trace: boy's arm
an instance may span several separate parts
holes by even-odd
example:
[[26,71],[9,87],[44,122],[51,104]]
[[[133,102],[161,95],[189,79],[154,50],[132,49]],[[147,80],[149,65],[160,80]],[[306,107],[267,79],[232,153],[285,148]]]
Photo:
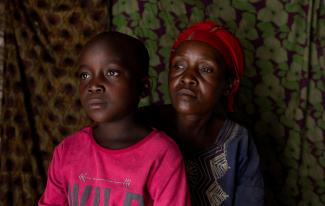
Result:
[[61,161],[60,150],[62,146],[62,144],[61,144],[56,148],[55,148],[53,156],[49,167],[48,172],[47,184],[45,190],[40,199],[38,203],[39,206],[63,206],[68,205],[67,195],[64,183],[63,182],[63,177],[61,171]]
[[260,171],[260,161],[258,152],[252,138],[246,134],[247,136],[241,141],[239,163],[239,169],[237,175],[238,179],[236,188],[235,201],[235,205],[264,206],[264,188],[263,177]]
[[171,147],[167,149],[162,159],[157,164],[154,168],[148,182],[148,189],[154,201],[154,206],[190,206],[190,196],[187,183],[185,171],[185,166],[183,161],[182,156],[178,148],[175,143],[175,147]]

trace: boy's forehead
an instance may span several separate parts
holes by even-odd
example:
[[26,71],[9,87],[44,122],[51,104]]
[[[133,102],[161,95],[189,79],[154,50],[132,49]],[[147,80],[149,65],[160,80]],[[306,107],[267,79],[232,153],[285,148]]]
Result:
[[[93,41],[89,41],[84,47],[82,51],[83,52],[91,50],[114,50],[117,44],[118,43],[112,43],[114,42],[108,39],[96,39]],[[121,45],[122,47],[122,44]]]
[[86,47],[88,46],[100,44],[104,44],[103,45],[115,48],[127,48],[140,49],[141,46],[143,46],[138,39],[137,39],[125,34],[117,32],[104,32],[99,34],[90,40],[86,45]]
[[130,58],[136,54],[138,54],[139,49],[140,50],[131,39],[125,38],[122,37],[124,36],[117,36],[113,38],[114,37],[107,36],[103,36],[99,38],[96,38],[88,42],[82,50],[81,52],[81,56],[86,53],[96,51],[102,51],[111,53],[120,57],[124,57],[126,56]]
[[94,64],[99,65],[101,65],[101,67],[106,66],[113,63],[113,64],[120,65],[122,69],[123,68],[130,69],[127,62],[128,61],[128,57],[125,53],[120,50],[115,49],[110,45],[106,45],[98,43],[94,43],[94,44],[88,46],[84,49],[79,57],[79,64],[93,65],[94,67]]
[[94,56],[104,62],[113,60],[121,63],[125,67],[131,69],[141,70],[141,72],[146,73],[148,69],[149,63],[149,57],[148,52],[144,44],[139,40],[131,36],[122,33],[116,32],[104,32],[97,35],[89,41],[85,45],[80,53],[79,58],[79,63],[90,60],[90,59],[94,59]]

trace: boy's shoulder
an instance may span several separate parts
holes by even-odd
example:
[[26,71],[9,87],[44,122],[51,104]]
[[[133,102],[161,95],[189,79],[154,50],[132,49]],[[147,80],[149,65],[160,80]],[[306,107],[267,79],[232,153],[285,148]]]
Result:
[[151,138],[151,144],[157,145],[158,146],[162,148],[178,147],[175,141],[169,136],[164,132],[156,128],[153,128],[153,131],[148,135],[152,135],[153,138]]
[[[152,149],[152,150],[161,152],[161,153],[173,151],[178,151],[178,147],[175,141],[164,132],[158,129],[153,128],[151,132],[139,142],[132,146],[132,148],[141,148],[148,151]],[[92,137],[92,127],[86,127],[65,137],[56,148],[62,152],[66,151],[67,152],[76,151],[80,151],[86,147],[94,144]]]
[[153,127],[153,131],[144,139],[145,143],[145,144],[142,145],[141,149],[139,148],[141,151],[145,151],[146,154],[151,154],[157,158],[159,158],[159,156],[171,155],[176,157],[177,156],[181,156],[181,153],[177,144],[173,139],[164,132]]
[[87,126],[67,136],[61,141],[57,147],[58,148],[66,149],[72,147],[81,146],[84,144],[88,144],[86,143],[90,140],[92,129],[90,126]]
[[69,135],[64,138],[64,141],[72,141],[74,139],[83,138],[89,136],[91,136],[92,131],[92,127],[91,126],[87,126]]

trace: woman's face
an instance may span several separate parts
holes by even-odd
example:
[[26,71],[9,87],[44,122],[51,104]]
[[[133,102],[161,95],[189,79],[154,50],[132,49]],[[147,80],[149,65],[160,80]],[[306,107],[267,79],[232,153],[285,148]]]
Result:
[[225,75],[224,68],[221,67],[223,59],[216,49],[203,42],[189,40],[181,43],[171,55],[169,75],[169,92],[173,106],[179,114],[192,115],[204,115],[212,112],[215,108],[220,96],[224,94],[226,80]]

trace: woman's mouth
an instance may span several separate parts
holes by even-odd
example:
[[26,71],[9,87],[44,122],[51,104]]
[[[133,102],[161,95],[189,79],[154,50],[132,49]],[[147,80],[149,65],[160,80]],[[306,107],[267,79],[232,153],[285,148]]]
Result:
[[177,96],[189,97],[192,98],[196,98],[196,94],[191,90],[189,89],[183,88],[179,90],[178,89]]

